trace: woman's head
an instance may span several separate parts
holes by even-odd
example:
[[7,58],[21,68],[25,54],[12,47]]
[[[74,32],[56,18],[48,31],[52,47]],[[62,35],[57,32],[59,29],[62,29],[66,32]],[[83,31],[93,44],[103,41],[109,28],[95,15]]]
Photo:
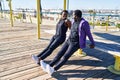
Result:
[[82,12],[79,10],[75,10],[73,13],[73,17],[76,22],[78,20],[81,19],[82,15]]
[[67,19],[68,13],[68,11],[67,10],[63,10],[61,13],[61,18],[63,19]]

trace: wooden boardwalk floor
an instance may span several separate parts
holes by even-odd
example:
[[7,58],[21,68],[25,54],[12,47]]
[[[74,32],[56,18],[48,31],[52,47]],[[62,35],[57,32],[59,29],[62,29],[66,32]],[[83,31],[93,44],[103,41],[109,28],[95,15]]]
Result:
[[[14,27],[10,27],[9,22],[9,21],[4,19],[0,19],[0,80],[120,80],[120,76],[118,75],[116,75],[108,71],[107,68],[109,65],[114,64],[114,57],[111,55],[107,53],[93,49],[86,48],[85,51],[86,53],[87,51],[87,55],[86,57],[78,56],[73,55],[65,65],[57,72],[55,74],[53,77],[49,76],[47,73],[42,70],[40,66],[36,65],[31,58],[31,55],[40,53],[47,45],[49,42],[52,35],[45,32],[45,30],[54,30],[55,28],[55,26],[42,25],[41,28],[41,40],[37,39],[37,29],[36,24],[24,23],[16,22]],[[52,60],[54,56],[59,50],[59,49],[61,46],[55,50],[51,56],[50,56],[46,59],[45,60],[47,63]],[[94,33],[94,37],[96,38],[100,38],[102,36],[95,35]],[[115,32],[114,35],[120,34],[120,32]],[[120,40],[116,40],[117,43],[120,43]]]

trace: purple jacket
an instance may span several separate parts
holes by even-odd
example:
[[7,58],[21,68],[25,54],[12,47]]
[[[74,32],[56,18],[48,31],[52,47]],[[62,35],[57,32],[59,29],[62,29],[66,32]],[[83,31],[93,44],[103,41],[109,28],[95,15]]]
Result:
[[90,40],[92,45],[95,45],[92,35],[90,31],[90,27],[88,22],[83,18],[82,18],[81,22],[80,22],[78,31],[79,33],[79,45],[81,49],[85,48],[86,46],[86,36],[88,36],[89,40]]

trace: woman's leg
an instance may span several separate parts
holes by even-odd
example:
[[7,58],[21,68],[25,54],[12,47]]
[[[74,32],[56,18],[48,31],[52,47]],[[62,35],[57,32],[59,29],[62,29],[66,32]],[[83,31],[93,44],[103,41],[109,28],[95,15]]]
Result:
[[42,60],[49,56],[56,48],[64,42],[65,41],[59,38],[56,38],[49,47],[47,51],[39,57],[42,59]]
[[49,45],[40,53],[36,56],[39,57],[45,53],[49,48],[52,43],[53,43],[55,39],[54,37],[54,35],[50,41]]

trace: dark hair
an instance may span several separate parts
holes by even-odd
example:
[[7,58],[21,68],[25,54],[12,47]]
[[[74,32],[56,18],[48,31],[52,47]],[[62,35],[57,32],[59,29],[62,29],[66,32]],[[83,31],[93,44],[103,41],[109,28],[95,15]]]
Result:
[[82,17],[82,11],[80,10],[76,10],[75,9],[74,14],[80,18]]
[[62,15],[63,11],[64,12],[68,14],[68,11],[67,10],[63,10],[60,14]]

